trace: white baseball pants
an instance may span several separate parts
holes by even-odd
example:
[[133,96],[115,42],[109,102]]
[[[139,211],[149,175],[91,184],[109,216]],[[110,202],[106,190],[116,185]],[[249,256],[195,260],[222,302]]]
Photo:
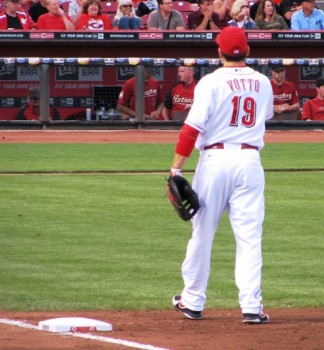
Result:
[[206,292],[209,276],[212,245],[219,221],[225,210],[227,210],[235,238],[236,245],[235,281],[239,291],[239,303],[243,313],[258,313],[262,309],[261,298],[261,279],[262,257],[261,250],[262,224],[264,217],[264,172],[260,160],[259,152],[252,149],[242,149],[240,144],[225,144],[223,149],[213,149],[202,151],[193,181],[193,187],[200,199],[201,207],[192,220],[193,232],[187,247],[186,256],[182,266],[182,274],[184,282],[184,288],[182,294],[182,302],[187,308],[197,311],[203,310],[206,302]]

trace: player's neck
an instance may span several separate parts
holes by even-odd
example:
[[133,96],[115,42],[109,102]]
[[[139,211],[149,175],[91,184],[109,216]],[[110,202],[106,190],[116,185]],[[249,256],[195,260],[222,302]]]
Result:
[[245,61],[235,62],[233,62],[223,61],[223,67],[228,68],[242,67],[246,67],[246,65]]
[[284,81],[285,80],[280,80],[280,81],[273,79],[273,81],[275,84],[276,85],[280,87],[283,85]]

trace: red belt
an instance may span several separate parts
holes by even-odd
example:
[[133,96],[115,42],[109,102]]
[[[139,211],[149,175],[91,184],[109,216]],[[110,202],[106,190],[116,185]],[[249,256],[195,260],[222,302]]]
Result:
[[[205,147],[204,150],[213,149],[224,149],[224,143],[216,143]],[[241,149],[248,149],[259,150],[257,146],[250,145],[248,144],[242,143],[241,145]]]

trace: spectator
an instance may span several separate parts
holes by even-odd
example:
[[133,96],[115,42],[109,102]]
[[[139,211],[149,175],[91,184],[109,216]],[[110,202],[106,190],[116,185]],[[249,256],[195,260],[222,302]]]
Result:
[[37,25],[37,29],[46,30],[75,30],[75,26],[70,18],[64,11],[62,8],[60,8],[59,0],[46,0],[46,4],[48,12],[42,15],[38,18]]
[[[16,120],[39,120],[40,116],[39,113],[39,109],[40,91],[38,87],[34,87],[29,89],[28,94],[28,99],[26,104],[19,109]],[[49,119],[52,120],[60,120],[60,117],[57,108],[51,105],[50,108],[50,115]]]
[[107,15],[102,13],[102,6],[99,0],[86,0],[83,4],[82,14],[81,14],[79,19],[77,23],[77,30],[91,30],[95,31],[108,30],[112,28],[110,21]]
[[75,25],[77,24],[80,17],[82,13],[83,8],[83,4],[84,0],[72,0],[69,2],[68,9],[68,14],[69,16],[72,20]]
[[236,26],[239,28],[250,30],[253,29],[257,29],[254,22],[251,18],[250,15],[250,11],[248,2],[245,0],[236,0],[233,4],[230,13],[231,18],[232,18],[228,23],[229,26]]
[[119,29],[123,30],[132,29],[137,30],[141,28],[142,26],[142,22],[141,18],[136,16],[134,6],[132,0],[119,0],[118,3],[118,8],[112,24],[114,30],[115,29]]
[[299,4],[297,0],[282,0],[280,4],[281,14],[284,17],[289,28],[291,27],[291,20],[292,14],[300,9],[301,9],[300,2]]
[[324,77],[323,77],[316,79],[316,89],[317,93],[316,97],[305,102],[305,103],[302,109],[302,120],[324,120]]
[[214,0],[213,5],[213,11],[217,13],[219,15],[220,23],[220,28],[222,29],[227,26],[228,26],[227,22],[231,20],[230,11],[231,8],[234,1],[233,0],[227,1],[229,0]]
[[[145,67],[144,72],[145,85],[144,88],[144,101],[145,105],[144,112],[144,118],[150,120],[156,120],[160,118],[160,114],[163,106],[163,97],[161,89],[159,83],[156,79],[152,78],[152,67]],[[128,119],[136,117],[136,93],[135,88],[136,84],[135,77],[133,77],[125,82],[117,102],[117,108],[121,113],[121,119]]]
[[[274,114],[273,119],[283,119],[285,116],[289,119],[298,119],[299,115],[300,106],[299,102],[299,98],[297,90],[294,84],[285,80],[285,67],[282,65],[275,65],[271,67],[272,72],[272,76],[271,83],[273,91],[274,97]],[[287,112],[294,112],[289,114],[287,115]],[[286,113],[284,116],[280,114]]]
[[29,14],[20,8],[20,0],[5,0],[5,10],[0,16],[0,30],[6,29],[10,29],[27,30],[35,29],[36,25],[32,19]]
[[199,8],[198,10],[193,12],[188,15],[188,29],[199,30],[220,30],[221,24],[219,16],[216,12],[213,11],[213,4],[212,0],[198,0],[198,4]]
[[40,0],[31,5],[28,11],[29,14],[35,23],[37,23],[39,17],[44,14],[48,13],[48,10],[46,6],[46,1],[48,0]]
[[273,0],[260,0],[259,4],[255,19],[255,23],[257,27],[261,30],[290,30],[284,18],[277,14],[275,4]]
[[194,67],[180,66],[178,69],[178,81],[170,88],[165,97],[162,112],[162,116],[164,120],[173,119],[173,115],[178,112],[184,112],[188,113],[190,109],[193,102],[194,96],[194,90],[197,82],[194,78]]
[[291,18],[291,30],[324,30],[324,14],[323,10],[315,9],[315,0],[300,0],[301,9],[293,14]]
[[[254,21],[257,13],[257,11],[261,2],[260,0],[256,0],[250,7],[250,16]],[[275,8],[277,14],[283,17],[282,14],[279,4],[275,1],[273,0],[273,1]],[[285,19],[286,25],[287,23]],[[289,27],[288,28],[289,30]]]
[[173,9],[173,5],[172,0],[158,0],[159,8],[151,12],[148,19],[147,26],[147,30],[185,30],[185,25],[184,20],[182,14],[178,11]]

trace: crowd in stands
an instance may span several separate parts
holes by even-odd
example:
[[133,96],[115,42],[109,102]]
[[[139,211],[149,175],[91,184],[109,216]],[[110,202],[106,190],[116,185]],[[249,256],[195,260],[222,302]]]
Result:
[[46,30],[119,30],[137,30],[141,29],[156,30],[219,30],[227,26],[235,26],[248,30],[324,30],[324,10],[316,7],[316,0],[185,0],[181,1],[163,0],[107,0],[103,1],[99,0],[0,0],[1,7],[0,20],[0,29],[31,30],[35,29]]

